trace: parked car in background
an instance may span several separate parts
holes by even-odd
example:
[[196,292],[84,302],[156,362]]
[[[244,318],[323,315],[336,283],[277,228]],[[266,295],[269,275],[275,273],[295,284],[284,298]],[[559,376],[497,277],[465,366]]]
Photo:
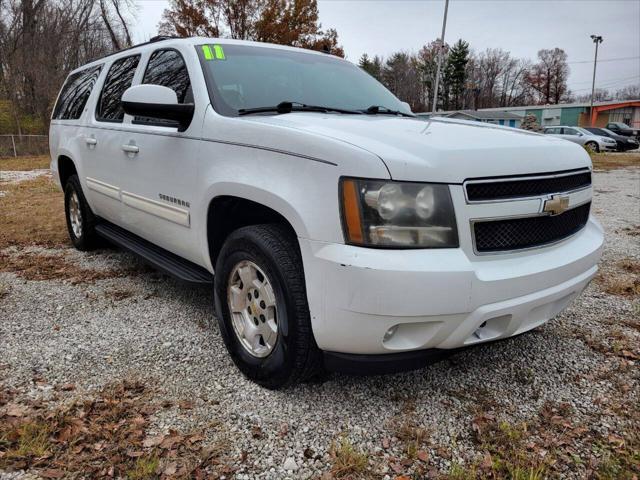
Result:
[[606,129],[613,131],[614,133],[626,136],[631,136],[638,137],[640,134],[640,129],[635,129],[626,124],[622,122],[611,122],[606,125]]
[[587,130],[580,127],[558,126],[554,126],[552,127],[545,127],[544,132],[545,135],[551,135],[568,140],[583,146],[595,152],[606,151],[615,151],[617,148],[617,143],[614,139],[593,134]]
[[587,127],[585,129],[594,134],[600,136],[611,138],[617,142],[617,151],[624,151],[636,149],[640,146],[637,140],[631,137],[623,135],[618,134],[612,131],[605,128]]

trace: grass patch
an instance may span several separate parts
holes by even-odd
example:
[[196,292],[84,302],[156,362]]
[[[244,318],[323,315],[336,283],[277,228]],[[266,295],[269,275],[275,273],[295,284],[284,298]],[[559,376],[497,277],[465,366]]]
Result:
[[337,442],[332,442],[329,453],[331,458],[331,474],[336,478],[368,478],[372,475],[368,467],[368,458],[366,454],[361,452],[353,446],[349,440],[345,436],[341,436]]
[[0,445],[13,443],[13,448],[8,448],[5,454],[7,459],[36,458],[48,456],[53,447],[49,439],[51,432],[49,425],[42,422],[32,422],[28,421],[20,425],[15,431],[0,437]]
[[640,296],[640,262],[634,259],[626,258],[615,263],[613,268],[602,272],[598,275],[597,280],[603,290],[608,294],[621,296],[632,297]]
[[152,414],[161,407],[151,402],[147,388],[139,382],[125,381],[105,388],[95,397],[53,409],[48,409],[42,404],[8,404],[0,413],[0,470],[9,471],[27,470],[47,478],[128,478],[135,479],[158,478],[217,478],[221,475],[231,476],[234,470],[222,459],[223,451],[219,445],[212,447],[203,445],[204,434],[184,435],[171,430],[168,434],[150,434],[149,429]]
[[485,452],[485,459],[481,465],[472,467],[473,472],[480,469],[494,478],[508,478],[516,480],[535,480],[545,478],[548,466],[548,461],[533,452],[526,441],[529,437],[528,426],[525,422],[514,424],[504,421],[498,421],[490,416],[480,416],[474,422],[474,439]]
[[46,280],[69,280],[73,283],[85,283],[104,279],[120,277],[140,273],[141,270],[134,266],[126,269],[117,269],[99,270],[83,268],[69,262],[63,254],[41,254],[30,252],[20,252],[16,254],[9,254],[0,252],[0,272],[11,272],[24,279],[37,281]]
[[595,170],[606,170],[621,169],[633,167],[640,167],[640,152],[636,153],[635,152],[630,154],[602,153],[592,153],[591,158]]
[[57,188],[50,177],[39,177],[34,179],[10,184],[1,184],[0,189],[5,193],[0,202],[0,249],[10,246],[40,245],[50,247],[65,245],[69,243],[64,214],[64,200],[63,195]]
[[407,401],[399,415],[394,416],[388,421],[388,426],[392,434],[402,443],[404,452],[409,459],[415,459],[422,446],[427,443],[429,436],[429,431],[417,421],[416,409],[414,400]]
[[50,157],[46,156],[21,156],[17,157],[0,158],[0,171],[25,171],[39,169],[46,169],[50,168]]
[[160,460],[156,453],[137,458],[132,469],[128,471],[126,477],[131,480],[142,480],[156,477],[159,472]]

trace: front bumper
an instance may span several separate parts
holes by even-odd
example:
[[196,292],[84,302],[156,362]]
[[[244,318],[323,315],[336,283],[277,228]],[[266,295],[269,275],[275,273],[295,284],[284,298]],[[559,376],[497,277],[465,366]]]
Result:
[[527,252],[477,257],[469,256],[461,249],[423,250],[390,250],[365,248],[300,239],[314,336],[321,350],[339,353],[374,355],[432,349],[454,349],[517,335],[541,325],[559,313],[579,295],[596,273],[603,242],[602,227],[592,218],[580,232],[558,244]]

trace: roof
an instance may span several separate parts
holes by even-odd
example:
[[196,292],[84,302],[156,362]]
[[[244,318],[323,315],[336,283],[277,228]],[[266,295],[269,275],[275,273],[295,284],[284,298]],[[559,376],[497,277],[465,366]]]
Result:
[[521,119],[521,117],[517,115],[507,112],[503,111],[466,110],[454,111],[445,116],[453,116],[458,115],[467,116],[475,119],[482,120],[512,119]]
[[416,115],[424,117],[436,116],[443,117],[466,117],[477,120],[492,120],[509,119],[520,120],[522,117],[505,111],[468,110],[453,110],[451,111],[439,111],[433,114],[429,112],[419,113]]
[[132,54],[139,50],[144,51],[148,49],[156,49],[160,45],[167,48],[175,47],[181,45],[191,45],[195,46],[207,43],[214,43],[224,45],[243,45],[262,48],[268,48],[293,51],[302,52],[315,55],[327,56],[348,62],[346,59],[320,51],[269,43],[225,38],[203,37],[167,37],[160,36],[154,37],[149,41],[141,43],[118,51],[108,55],[91,61],[78,67],[69,73],[73,73],[84,69],[88,67],[101,64],[107,61]]
[[[582,103],[554,104],[537,105],[510,107],[498,107],[482,109],[480,111],[503,111],[526,110],[546,109],[563,108],[581,108],[590,107],[590,102],[584,102]],[[623,104],[631,102],[640,102],[640,98],[639,100],[614,100],[598,102],[594,102],[594,106],[605,106],[619,104]]]

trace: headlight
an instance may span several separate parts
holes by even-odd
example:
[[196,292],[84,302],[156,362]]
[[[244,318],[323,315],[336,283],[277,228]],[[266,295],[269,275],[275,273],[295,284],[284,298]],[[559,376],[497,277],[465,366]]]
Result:
[[403,248],[455,248],[459,246],[455,215],[448,185],[342,178],[340,187],[343,227],[347,243],[364,246],[373,246]]

